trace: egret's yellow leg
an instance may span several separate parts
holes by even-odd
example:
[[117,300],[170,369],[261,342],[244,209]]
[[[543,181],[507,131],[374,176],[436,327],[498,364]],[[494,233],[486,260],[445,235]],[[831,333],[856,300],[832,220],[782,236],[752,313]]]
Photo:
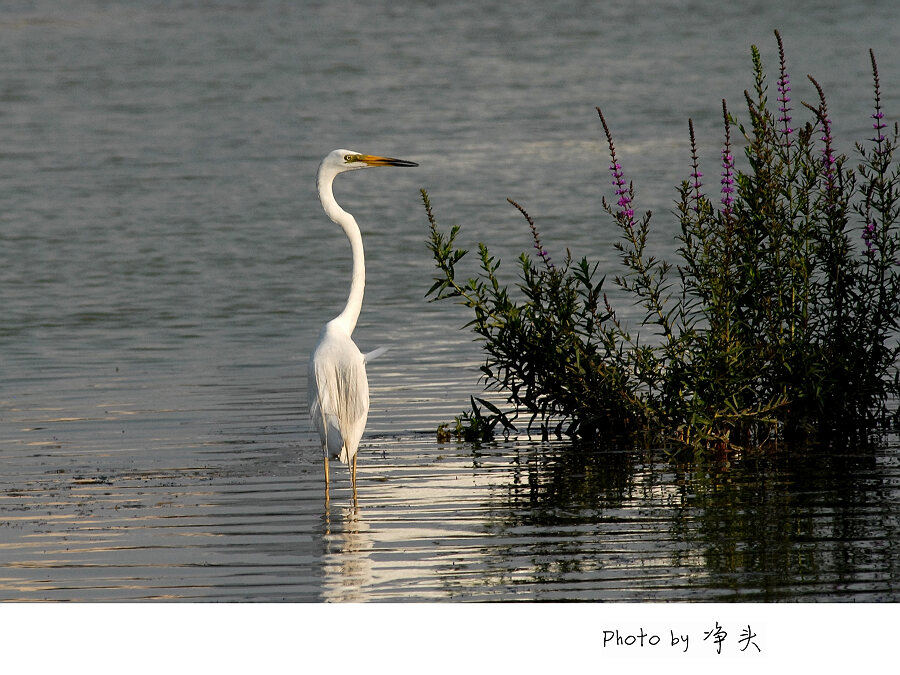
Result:
[[325,486],[325,501],[327,506],[329,500],[329,465],[327,451],[326,449],[324,460]]

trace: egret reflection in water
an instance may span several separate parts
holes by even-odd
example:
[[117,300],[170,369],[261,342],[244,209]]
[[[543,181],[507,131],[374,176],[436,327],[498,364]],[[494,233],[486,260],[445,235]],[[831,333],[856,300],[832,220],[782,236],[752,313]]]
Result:
[[325,577],[323,585],[323,599],[327,601],[359,602],[367,599],[366,594],[373,580],[373,563],[369,556],[373,546],[373,541],[369,532],[370,526],[361,515],[359,509],[355,507],[342,507],[340,520],[332,527],[329,512],[325,516],[327,523],[324,539],[325,546],[322,564]]

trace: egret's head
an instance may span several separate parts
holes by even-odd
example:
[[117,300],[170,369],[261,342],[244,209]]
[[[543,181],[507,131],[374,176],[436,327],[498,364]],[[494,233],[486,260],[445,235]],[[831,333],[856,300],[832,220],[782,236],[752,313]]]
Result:
[[418,166],[418,163],[386,157],[363,154],[355,151],[343,149],[337,149],[328,154],[322,164],[337,173],[359,169],[382,166],[413,167]]

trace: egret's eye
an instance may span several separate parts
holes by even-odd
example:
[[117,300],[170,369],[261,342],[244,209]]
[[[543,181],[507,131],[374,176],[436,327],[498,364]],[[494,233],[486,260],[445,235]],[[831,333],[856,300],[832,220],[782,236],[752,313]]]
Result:
[[359,157],[356,155],[351,155],[349,154],[344,156],[345,162],[348,163],[352,163],[358,161],[359,161]]

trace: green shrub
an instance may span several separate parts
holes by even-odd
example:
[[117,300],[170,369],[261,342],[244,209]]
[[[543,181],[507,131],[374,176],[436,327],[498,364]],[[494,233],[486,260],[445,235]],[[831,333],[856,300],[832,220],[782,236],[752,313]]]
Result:
[[[864,436],[890,419],[889,401],[899,393],[897,328],[900,321],[900,173],[892,161],[898,144],[898,127],[886,137],[877,64],[870,50],[874,87],[873,137],[856,145],[857,166],[835,151],[825,93],[811,76],[818,101],[803,105],[812,118],[795,128],[789,79],[781,38],[775,31],[780,56],[776,106],[770,106],[760,52],[752,46],[754,90],[745,93],[749,121],[742,125],[722,102],[724,133],[717,195],[705,193],[693,126],[690,120],[691,177],[681,183],[677,205],[679,263],[675,266],[647,254],[651,214],[635,217],[635,187],[626,180],[608,125],[597,108],[608,143],[615,203],[602,203],[622,234],[616,245],[623,268],[613,281],[643,309],[638,334],[619,321],[603,290],[605,278],[586,257],[553,263],[543,246],[533,218],[514,202],[532,230],[535,252],[519,256],[520,279],[513,292],[497,279],[500,262],[480,243],[480,271],[464,282],[457,281],[456,266],[468,251],[456,247],[459,225],[444,233],[438,226],[426,191],[422,193],[431,230],[429,247],[439,273],[427,295],[433,300],[454,299],[473,310],[470,326],[480,338],[487,359],[481,369],[487,387],[505,394],[508,412],[479,398],[491,414],[483,416],[476,404],[456,422],[458,435],[474,424],[481,439],[500,424],[507,430],[524,421],[526,428],[587,439],[630,439],[645,445],[672,444],[699,447],[760,445],[773,440],[840,440]],[[734,156],[732,133],[743,135],[747,169],[739,168]]]

